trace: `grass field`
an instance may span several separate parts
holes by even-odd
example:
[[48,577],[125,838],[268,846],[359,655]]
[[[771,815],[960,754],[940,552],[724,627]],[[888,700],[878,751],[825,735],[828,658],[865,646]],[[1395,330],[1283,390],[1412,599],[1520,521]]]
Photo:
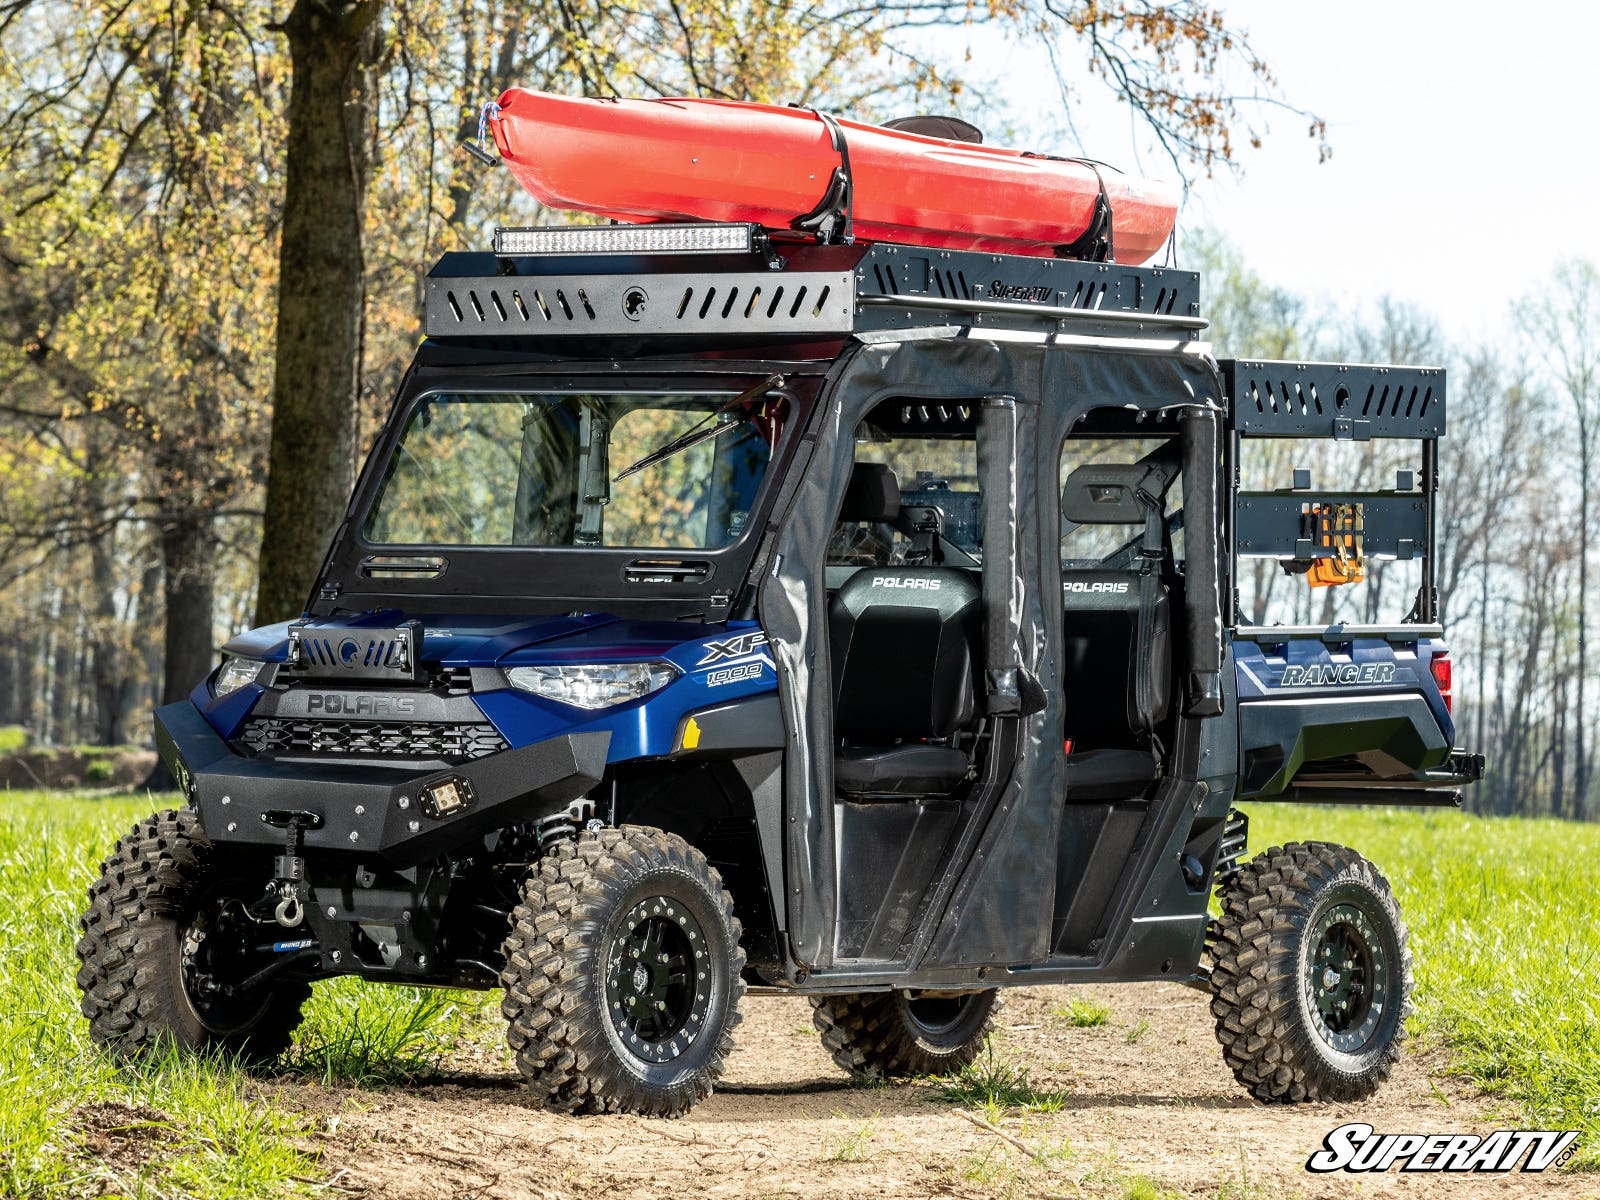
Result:
[[[128,1069],[93,1050],[77,1010],[73,948],[85,888],[105,849],[152,804],[145,798],[107,800],[9,792],[0,798],[0,1009],[0,1196],[123,1195],[270,1196],[292,1192],[319,1175],[319,1165],[303,1147],[304,1118],[275,1109],[262,1094],[271,1086],[222,1061],[175,1058]],[[1449,813],[1395,813],[1258,806],[1252,810],[1251,847],[1297,838],[1330,839],[1360,848],[1389,875],[1410,923],[1417,968],[1416,1036],[1446,1041],[1461,1071],[1504,1100],[1506,1118],[1544,1127],[1585,1129],[1585,1165],[1600,1165],[1600,1022],[1595,989],[1600,961],[1600,829],[1537,821],[1486,821]],[[496,998],[340,983],[320,986],[285,1070],[298,1077],[378,1085],[424,1074]],[[127,1123],[151,1122],[162,1153],[141,1168],[129,1167],[88,1140],[76,1112],[94,1105],[115,1105]]]

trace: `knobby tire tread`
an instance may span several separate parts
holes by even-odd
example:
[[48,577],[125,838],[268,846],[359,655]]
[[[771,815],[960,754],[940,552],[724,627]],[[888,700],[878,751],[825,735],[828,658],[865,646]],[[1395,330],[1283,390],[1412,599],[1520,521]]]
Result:
[[192,809],[167,809],[143,819],[118,840],[88,890],[88,904],[79,920],[80,938],[76,947],[81,1012],[88,1020],[93,1041],[131,1059],[170,1042],[193,1052],[219,1048],[252,1064],[271,1061],[288,1048],[312,989],[303,980],[276,984],[262,1013],[246,1028],[221,1034],[204,1028],[182,996],[183,982],[174,969],[173,946],[189,895],[209,870],[211,847]]
[[[556,1110],[590,1113],[616,1112],[676,1118],[710,1095],[733,1048],[733,1028],[739,1023],[745,956],[739,944],[741,928],[720,877],[700,853],[679,836],[639,825],[586,833],[542,858],[526,877],[505,944],[503,1015],[508,1023],[507,1038],[521,1072],[535,1094]],[[604,1028],[601,936],[630,885],[645,873],[663,869],[685,876],[700,887],[718,915],[721,930],[705,929],[707,939],[721,933],[729,978],[726,1016],[709,1059],[670,1087],[654,1088],[619,1065]]]
[[976,1025],[958,1043],[936,1049],[926,1044],[906,1022],[894,992],[811,996],[813,1024],[836,1065],[857,1078],[870,1079],[946,1074],[963,1068],[976,1059],[994,1026],[1003,1002],[996,991],[983,992],[985,1008],[981,1019],[970,1018]]
[[[1354,851],[1332,843],[1306,842],[1271,848],[1239,868],[1221,887],[1221,916],[1211,923],[1208,952],[1212,962],[1212,1014],[1226,1063],[1249,1092],[1262,1102],[1357,1101],[1371,1096],[1386,1082],[1401,1054],[1405,1019],[1411,1011],[1412,961],[1407,932],[1388,882],[1371,863]],[[1305,1019],[1301,999],[1301,943],[1320,893],[1341,881],[1353,881],[1371,890],[1393,927],[1400,953],[1393,968],[1401,980],[1401,1013],[1392,1039],[1358,1073],[1341,1069],[1320,1053],[1318,1036]]]

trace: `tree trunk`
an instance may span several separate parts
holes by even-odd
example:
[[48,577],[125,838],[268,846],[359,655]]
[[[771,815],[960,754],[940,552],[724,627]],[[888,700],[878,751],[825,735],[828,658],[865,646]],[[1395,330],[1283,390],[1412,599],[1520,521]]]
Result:
[[375,67],[379,52],[378,16],[382,0],[297,0],[280,29],[288,39],[293,67],[285,157],[285,194],[281,246],[271,442],[256,614],[262,624],[301,613],[324,553],[341,520],[355,473],[364,330],[365,278],[363,230],[373,144]]
[[51,666],[52,686],[51,690],[52,712],[50,740],[55,744],[64,745],[75,741],[76,730],[72,726],[73,672],[73,660],[76,643],[76,630],[69,628],[68,623],[72,615],[63,590],[57,613]]
[[183,513],[165,524],[161,531],[164,605],[164,654],[162,704],[169,704],[185,699],[216,663],[213,641],[213,617],[215,582],[215,536],[210,516],[202,513]]
[[[159,556],[151,553],[142,572],[133,624],[133,647],[140,660],[141,669],[130,676],[123,690],[122,720],[126,729],[136,711],[143,717],[147,708],[152,709],[161,702],[157,686],[163,674],[162,632],[158,624],[159,608],[155,600],[162,585],[162,568]],[[153,724],[141,718],[137,741],[141,744],[148,745],[153,743]]]
[[108,531],[95,539],[91,546],[91,574],[95,612],[92,669],[94,701],[94,736],[97,743],[103,745],[118,745],[126,741],[122,715],[123,682],[130,666],[126,658],[116,606],[116,574],[113,542],[116,534]]

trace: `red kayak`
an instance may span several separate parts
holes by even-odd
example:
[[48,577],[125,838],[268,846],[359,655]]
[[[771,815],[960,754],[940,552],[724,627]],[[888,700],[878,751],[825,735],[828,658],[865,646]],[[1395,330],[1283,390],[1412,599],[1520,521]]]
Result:
[[758,223],[771,228],[789,228],[821,203],[842,160],[831,127],[835,120],[845,144],[853,187],[854,234],[862,240],[1051,257],[1087,240],[1102,194],[1109,203],[1115,262],[1141,264],[1162,247],[1173,228],[1179,196],[1168,185],[1132,178],[1110,168],[823,117],[811,110],[701,99],[595,100],[511,88],[489,121],[500,153],[521,185],[548,207],[582,211],[632,223],[685,219]]

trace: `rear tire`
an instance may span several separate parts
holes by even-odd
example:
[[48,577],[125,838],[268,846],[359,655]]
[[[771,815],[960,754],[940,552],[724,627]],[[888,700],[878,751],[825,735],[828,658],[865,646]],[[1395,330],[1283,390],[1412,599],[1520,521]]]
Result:
[[675,1118],[708,1096],[723,1072],[744,988],[740,927],[719,875],[699,852],[679,837],[642,826],[583,833],[575,845],[543,859],[529,873],[505,943],[503,1012],[518,1067],[536,1094],[553,1108],[578,1112],[621,1112]]
[[997,989],[963,993],[895,992],[812,996],[813,1022],[835,1063],[854,1076],[867,1079],[947,1074],[964,1068],[976,1059],[992,1029],[1001,1004]]
[[221,996],[205,987],[214,976],[206,969],[225,935],[218,916],[236,894],[212,867],[212,848],[191,809],[153,814],[120,839],[89,890],[89,905],[81,917],[77,981],[82,993],[81,1007],[94,1041],[130,1059],[168,1042],[188,1051],[220,1050],[253,1063],[269,1062],[289,1046],[311,986],[303,981],[285,981],[242,997]]
[[1268,1102],[1355,1101],[1370,1097],[1386,1080],[1400,1056],[1412,987],[1412,964],[1407,932],[1390,885],[1371,863],[1350,849],[1326,843],[1294,843],[1272,848],[1238,870],[1221,890],[1222,915],[1212,926],[1209,950],[1213,961],[1211,1010],[1227,1064],[1256,1099]]

